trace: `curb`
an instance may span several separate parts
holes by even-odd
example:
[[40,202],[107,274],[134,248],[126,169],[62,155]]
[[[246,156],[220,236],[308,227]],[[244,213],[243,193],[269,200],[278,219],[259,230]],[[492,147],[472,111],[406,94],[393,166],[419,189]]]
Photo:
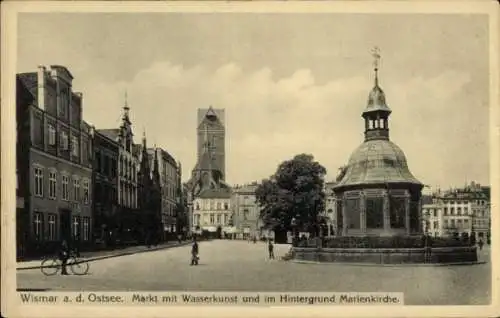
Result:
[[340,265],[356,266],[367,267],[427,267],[450,266],[458,266],[475,265],[479,265],[489,263],[486,261],[469,262],[455,263],[426,263],[418,264],[420,263],[408,264],[378,264],[360,263],[338,262],[321,262],[311,261],[293,260],[289,260],[289,262],[300,264],[325,265],[337,266]]
[[[180,247],[182,246],[191,244],[191,242],[182,242],[184,243],[172,245],[147,249],[143,250],[135,251],[123,252],[115,254],[109,255],[98,256],[86,258],[82,258],[80,259],[81,261],[90,262],[112,258],[131,255],[136,254],[144,253],[148,252],[152,252],[161,250],[176,247]],[[17,267],[16,269],[17,271],[24,270],[37,269],[42,268],[41,264],[36,266],[22,267]],[[49,266],[44,266],[47,267],[51,267]]]

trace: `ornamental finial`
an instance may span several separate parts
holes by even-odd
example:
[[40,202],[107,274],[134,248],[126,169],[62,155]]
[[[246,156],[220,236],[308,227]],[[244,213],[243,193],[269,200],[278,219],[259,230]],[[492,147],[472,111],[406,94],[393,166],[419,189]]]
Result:
[[375,78],[375,86],[378,86],[378,70],[381,56],[380,54],[380,50],[376,45],[372,50],[372,55],[374,59],[373,66],[374,66]]

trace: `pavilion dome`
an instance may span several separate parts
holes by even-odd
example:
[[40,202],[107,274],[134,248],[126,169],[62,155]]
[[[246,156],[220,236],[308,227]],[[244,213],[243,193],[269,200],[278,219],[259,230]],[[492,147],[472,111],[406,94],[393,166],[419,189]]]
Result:
[[389,140],[383,139],[377,139],[375,140],[368,140],[362,143],[352,154],[349,160],[346,172],[343,178],[334,188],[349,186],[371,184],[406,183],[422,185],[412,174],[409,170],[405,154],[398,146]]
[[366,108],[365,107],[364,113],[376,111],[384,111],[390,113],[391,111],[386,102],[386,97],[384,92],[379,86],[377,82],[371,91],[370,91]]

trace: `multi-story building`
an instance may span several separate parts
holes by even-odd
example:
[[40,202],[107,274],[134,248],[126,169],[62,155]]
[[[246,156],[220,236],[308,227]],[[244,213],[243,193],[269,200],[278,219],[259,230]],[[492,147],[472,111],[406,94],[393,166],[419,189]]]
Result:
[[128,239],[129,234],[136,225],[138,209],[138,187],[139,149],[133,144],[133,137],[132,126],[129,113],[130,109],[125,99],[125,105],[123,108],[122,125],[118,128],[114,129],[99,129],[98,132],[113,141],[117,142],[119,146],[117,165],[117,195],[118,211],[120,222],[119,228],[121,232],[116,234],[124,239]]
[[117,232],[119,223],[117,222],[118,204],[118,197],[117,193],[118,185],[118,167],[119,145],[117,141],[111,139],[97,131],[94,135],[93,141],[94,149],[93,179],[94,227],[93,225],[95,239],[102,242],[106,242],[111,239],[110,234]]
[[[443,220],[444,222],[443,213],[444,204],[435,202],[437,203],[427,203],[423,204],[422,212],[423,226],[424,233],[431,236],[437,237],[441,237],[445,235],[444,231],[444,227]],[[465,230],[470,233],[470,229],[469,231]],[[462,231],[464,229],[459,229]]]
[[429,234],[437,236],[448,236],[466,233],[469,235],[475,235],[477,239],[481,239],[485,240],[490,234],[490,203],[487,194],[482,186],[473,182],[471,184],[464,187],[434,194],[432,203],[424,204],[422,213],[424,222],[423,226]]
[[255,192],[258,186],[256,182],[250,184],[239,186],[233,188],[232,200],[233,222],[237,231],[243,239],[247,239],[255,237],[258,238],[268,233],[265,233],[263,221],[260,214],[262,210],[257,201]]
[[162,236],[166,239],[172,238],[176,236],[177,228],[177,206],[180,201],[179,190],[181,186],[179,177],[180,171],[180,163],[178,164],[172,156],[165,150],[158,147],[148,149],[149,158],[150,162],[150,166],[154,166],[154,157],[158,158],[158,171],[160,180],[161,194],[161,215],[164,234]]
[[338,232],[337,213],[339,213],[336,208],[337,202],[336,203],[337,198],[334,193],[333,189],[336,183],[337,182],[326,182],[324,186],[325,198],[325,207],[324,216],[327,221],[327,233],[324,233],[325,236],[334,236]]
[[32,94],[21,100],[34,100],[30,104],[23,103],[16,105],[22,115],[19,119],[24,129],[19,136],[19,147],[25,147],[25,151],[18,154],[25,157],[19,159],[27,164],[22,166],[24,170],[19,172],[19,178],[25,182],[27,187],[24,193],[24,205],[19,230],[26,254],[54,250],[62,239],[81,246],[90,245],[92,228],[92,197],[91,192],[92,170],[92,128],[82,120],[83,97],[81,93],[74,92],[72,86],[73,76],[65,66],[53,65],[49,67],[40,66],[37,72],[18,74],[18,91],[24,94]]

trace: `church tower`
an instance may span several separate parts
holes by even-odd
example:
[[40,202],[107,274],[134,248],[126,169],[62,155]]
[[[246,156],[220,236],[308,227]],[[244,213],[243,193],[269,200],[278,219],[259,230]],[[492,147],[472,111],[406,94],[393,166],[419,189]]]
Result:
[[222,174],[222,176],[225,180],[226,175],[225,166],[225,128],[224,124],[225,118],[225,109],[215,109],[211,106],[207,109],[198,109],[197,145],[197,158],[200,163],[204,152],[207,152],[205,148],[208,141],[210,147],[209,151],[213,157],[213,161],[215,165]]

